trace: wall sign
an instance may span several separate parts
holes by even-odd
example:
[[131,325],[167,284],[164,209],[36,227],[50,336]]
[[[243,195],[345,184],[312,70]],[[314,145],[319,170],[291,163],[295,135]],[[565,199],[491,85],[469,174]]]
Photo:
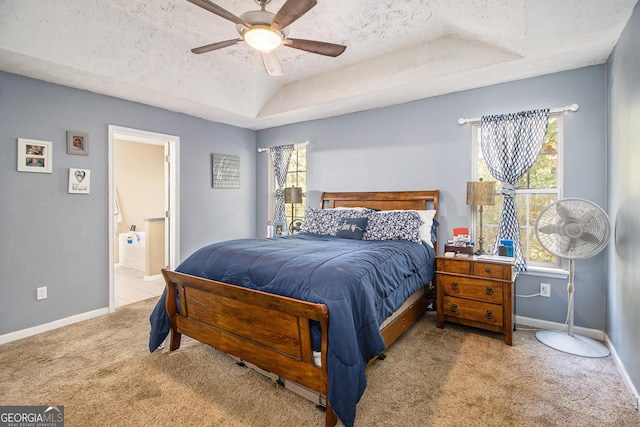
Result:
[[212,154],[212,187],[215,189],[240,189],[240,159],[238,156],[234,156],[221,154]]
[[83,169],[69,168],[69,180],[68,193],[73,194],[90,194],[90,169]]

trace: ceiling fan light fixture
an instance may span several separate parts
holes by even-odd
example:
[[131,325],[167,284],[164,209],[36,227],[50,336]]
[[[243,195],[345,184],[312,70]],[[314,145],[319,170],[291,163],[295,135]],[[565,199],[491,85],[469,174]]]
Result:
[[255,49],[262,52],[270,52],[282,45],[283,40],[283,36],[280,32],[271,30],[269,27],[254,26],[248,30],[243,35],[244,41],[250,46]]
[[270,76],[278,76],[283,74],[282,67],[273,51],[286,43],[287,47],[316,54],[334,57],[338,56],[344,52],[347,46],[312,40],[288,38],[289,25],[296,21],[317,4],[317,0],[285,0],[277,14],[265,10],[265,6],[272,0],[255,0],[260,9],[246,12],[241,15],[237,16],[208,0],[187,0],[195,5],[235,24],[236,30],[241,37],[209,44],[190,50],[195,54],[200,54],[217,50],[241,43],[245,43],[259,52],[266,70]]

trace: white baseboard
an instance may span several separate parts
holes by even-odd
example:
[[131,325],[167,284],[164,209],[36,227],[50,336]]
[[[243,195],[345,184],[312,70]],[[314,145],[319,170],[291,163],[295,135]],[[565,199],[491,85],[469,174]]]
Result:
[[159,279],[163,279],[163,278],[162,274],[156,274],[158,275],[153,275],[151,276],[145,275],[143,278],[144,281],[153,281]]
[[611,353],[611,355],[616,365],[624,383],[631,396],[632,403],[635,409],[639,411],[640,400],[640,396],[627,371],[624,365],[619,357],[615,348],[610,340],[608,335],[605,334],[605,342]]
[[[560,323],[543,320],[516,315],[516,324],[524,325],[547,330],[566,330],[567,328],[564,324]],[[605,335],[603,331],[584,327],[574,326],[574,332],[580,335],[600,341],[605,341]]]
[[110,312],[108,307],[105,308],[94,310],[54,321],[49,323],[5,334],[0,336],[0,345],[17,340],[53,330],[65,326],[107,314]]

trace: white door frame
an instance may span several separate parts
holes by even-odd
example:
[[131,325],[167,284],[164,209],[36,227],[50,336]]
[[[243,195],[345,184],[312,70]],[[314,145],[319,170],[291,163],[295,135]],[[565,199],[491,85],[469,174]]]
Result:
[[169,197],[165,197],[166,211],[168,211],[165,228],[169,230],[167,244],[165,250],[165,261],[170,269],[175,269],[179,262],[179,187],[180,183],[179,162],[179,152],[180,138],[176,136],[123,127],[108,124],[108,194],[109,201],[108,205],[109,279],[109,312],[115,311],[114,272],[114,246],[115,242],[114,235],[115,231],[114,222],[114,206],[115,202],[113,168],[114,141],[116,138],[131,141],[168,145],[170,156],[164,160],[169,162],[168,171],[165,175],[165,192]]

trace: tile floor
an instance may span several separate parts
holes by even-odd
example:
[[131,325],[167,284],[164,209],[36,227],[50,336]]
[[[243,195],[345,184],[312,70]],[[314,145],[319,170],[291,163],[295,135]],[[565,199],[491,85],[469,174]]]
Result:
[[165,284],[164,280],[161,278],[150,281],[143,280],[144,272],[129,268],[120,266],[115,266],[114,271],[115,306],[118,307],[140,301],[146,299],[158,297],[162,294]]

